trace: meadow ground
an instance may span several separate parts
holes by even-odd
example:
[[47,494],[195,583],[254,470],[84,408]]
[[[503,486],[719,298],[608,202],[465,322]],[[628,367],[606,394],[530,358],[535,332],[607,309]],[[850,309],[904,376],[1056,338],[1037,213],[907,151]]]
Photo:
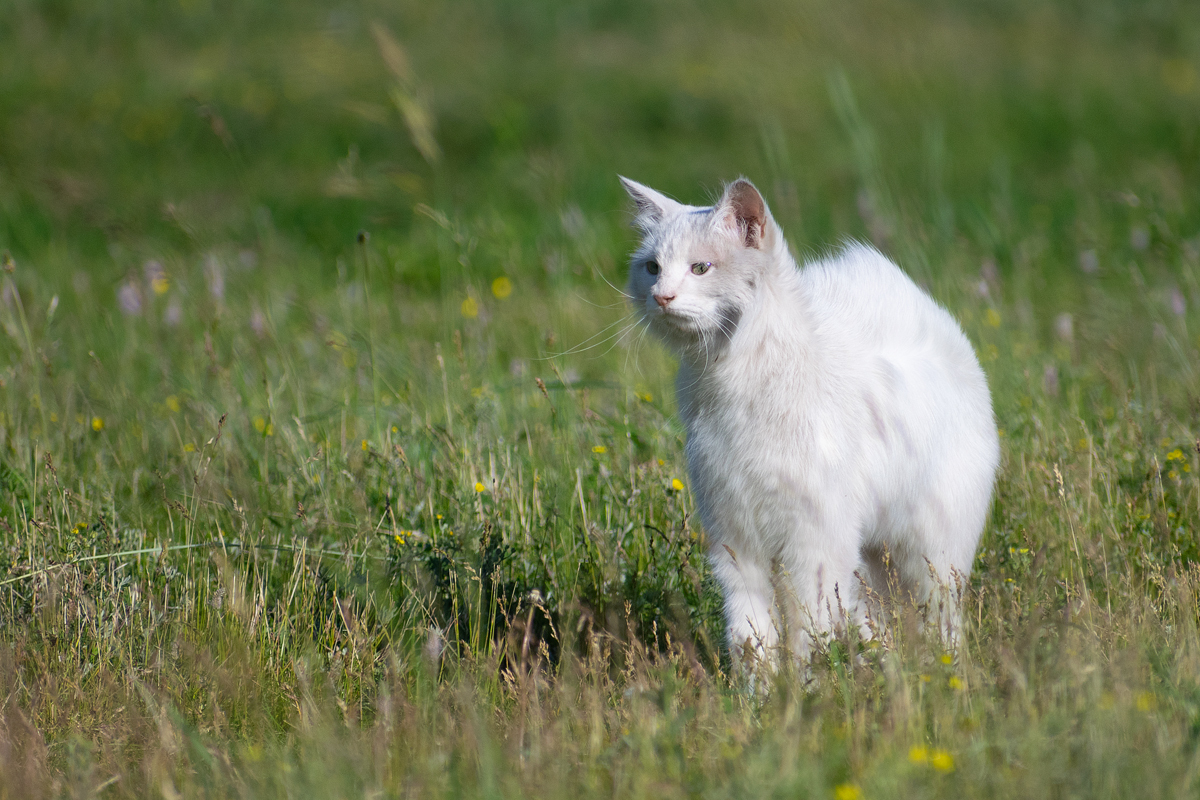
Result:
[[[0,17],[0,797],[888,797],[1195,797],[1200,769],[1200,456],[1200,71],[1200,11],[1185,2],[700,2],[293,2],[16,0]],[[1004,451],[993,510],[970,582],[963,644],[948,654],[900,607],[887,645],[836,638],[814,660],[811,682],[786,669],[756,693],[734,677],[686,481],[667,356],[632,329],[618,291],[633,238],[617,172],[698,203],[740,173],[759,183],[799,255],[815,255],[850,237],[876,242],[960,319],[990,376]]]

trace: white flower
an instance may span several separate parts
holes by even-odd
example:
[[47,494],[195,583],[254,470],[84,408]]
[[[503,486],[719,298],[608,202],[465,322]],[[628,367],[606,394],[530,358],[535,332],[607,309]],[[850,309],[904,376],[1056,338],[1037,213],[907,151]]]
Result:
[[131,282],[126,282],[119,287],[117,294],[118,303],[122,312],[130,316],[140,315],[142,310],[142,299],[141,294],[137,286]]

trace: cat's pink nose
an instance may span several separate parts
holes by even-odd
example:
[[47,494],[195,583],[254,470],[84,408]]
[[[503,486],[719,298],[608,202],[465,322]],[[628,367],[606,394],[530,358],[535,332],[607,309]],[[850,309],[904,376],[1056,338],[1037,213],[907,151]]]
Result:
[[676,295],[672,294],[668,295],[660,294],[654,294],[654,299],[661,308],[664,308],[675,299]]

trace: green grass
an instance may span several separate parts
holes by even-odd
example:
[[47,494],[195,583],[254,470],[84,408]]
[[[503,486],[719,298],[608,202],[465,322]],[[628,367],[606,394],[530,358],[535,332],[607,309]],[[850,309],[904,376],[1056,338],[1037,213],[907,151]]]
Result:
[[[381,3],[17,0],[0,18],[0,380],[0,797],[18,797],[1043,797],[1195,796],[1200,768],[1200,337],[1200,14],[1185,2],[785,3]],[[618,291],[633,238],[618,172],[695,203],[741,173],[760,185],[799,255],[819,254],[848,238],[872,239],[959,317],[989,374],[1005,451],[995,501],[971,583],[963,647],[946,655],[906,608],[895,608],[887,647],[838,638],[823,646],[807,677],[787,668],[756,693],[735,676],[687,485],[668,357],[628,324]]]

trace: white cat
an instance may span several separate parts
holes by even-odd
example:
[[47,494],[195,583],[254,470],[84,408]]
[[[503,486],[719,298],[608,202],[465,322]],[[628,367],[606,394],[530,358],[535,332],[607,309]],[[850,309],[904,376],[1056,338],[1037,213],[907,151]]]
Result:
[[884,597],[893,589],[942,611],[943,633],[953,639],[958,619],[958,597],[952,586],[968,576],[988,510],[999,457],[999,441],[986,379],[971,346],[956,321],[886,258],[869,246],[851,245],[837,256],[798,268],[760,193],[745,178],[734,181],[714,207],[685,206],[639,183],[621,178],[637,206],[636,224],[644,237],[631,262],[629,293],[642,320],[681,360],[676,391],[687,432],[686,452],[691,485],[710,545],[709,558],[724,591],[731,647],[749,646],[770,657],[775,646],[786,643],[798,658],[807,659],[815,636],[849,622],[863,627],[871,604],[863,582]]

